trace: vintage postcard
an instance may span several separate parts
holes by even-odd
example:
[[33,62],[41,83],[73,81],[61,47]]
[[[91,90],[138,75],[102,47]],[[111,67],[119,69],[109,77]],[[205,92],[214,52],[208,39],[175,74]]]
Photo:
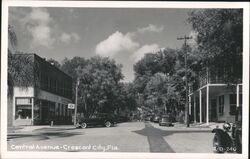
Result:
[[2,9],[1,92],[1,158],[127,158],[248,158],[249,120],[249,2],[181,2],[91,1],[8,1],[4,0]]

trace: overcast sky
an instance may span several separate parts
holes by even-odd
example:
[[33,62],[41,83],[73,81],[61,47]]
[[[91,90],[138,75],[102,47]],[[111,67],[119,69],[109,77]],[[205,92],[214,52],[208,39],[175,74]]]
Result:
[[52,58],[60,62],[66,57],[70,59],[75,56],[89,58],[96,55],[107,56],[116,60],[116,62],[123,65],[123,73],[125,76],[125,81],[132,81],[134,77],[133,66],[145,53],[154,51],[160,48],[180,48],[184,41],[179,41],[175,38],[182,36],[191,34],[191,26],[186,21],[190,10],[186,9],[131,9],[89,8],[33,8],[9,7],[9,24],[13,25],[17,35],[18,41],[18,50],[29,53],[35,53],[47,59]]

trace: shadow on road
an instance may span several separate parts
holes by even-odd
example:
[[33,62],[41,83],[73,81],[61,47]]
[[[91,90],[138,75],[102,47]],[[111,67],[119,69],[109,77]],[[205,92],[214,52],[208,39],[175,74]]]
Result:
[[145,123],[145,128],[141,130],[136,131],[132,131],[140,135],[147,136],[150,148],[150,152],[169,152],[174,153],[174,151],[170,146],[164,139],[163,137],[169,134],[166,133],[166,132],[159,129],[154,128],[150,123]]
[[192,131],[188,130],[179,131],[181,130],[176,131],[170,130],[172,131],[162,130],[158,129],[153,127],[149,122],[145,122],[145,128],[141,130],[135,131],[133,131],[133,132],[147,137],[148,139],[149,144],[150,148],[150,152],[165,152],[174,153],[174,151],[169,144],[165,141],[163,137],[171,135],[177,133],[184,133],[182,132],[189,133],[201,133],[205,131]]
[[41,132],[41,133],[25,134],[11,134],[7,136],[7,141],[12,139],[23,138],[27,138],[31,137],[37,140],[46,140],[51,138],[52,137],[60,138],[69,137],[77,135],[82,135],[82,133],[76,132]]

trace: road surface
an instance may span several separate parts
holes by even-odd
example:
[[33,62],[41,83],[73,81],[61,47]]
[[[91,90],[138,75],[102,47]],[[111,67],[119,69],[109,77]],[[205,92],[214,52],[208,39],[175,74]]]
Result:
[[145,152],[180,153],[213,153],[212,142],[213,135],[211,132],[202,130],[194,131],[187,128],[164,127],[160,126],[156,123],[148,122],[127,122],[125,123],[121,123],[114,127],[107,128],[105,127],[97,127],[82,129],[76,129],[70,126],[59,126],[52,128],[45,128],[34,130],[33,132],[13,133],[8,135],[8,151],[49,151],[96,152]]

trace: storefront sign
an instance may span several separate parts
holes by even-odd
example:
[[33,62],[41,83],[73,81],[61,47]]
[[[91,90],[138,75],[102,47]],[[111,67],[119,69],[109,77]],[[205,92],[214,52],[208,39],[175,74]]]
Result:
[[19,105],[30,105],[32,102],[31,98],[17,98],[16,100],[16,104]]
[[69,103],[68,105],[68,109],[74,109],[75,108],[75,104]]

